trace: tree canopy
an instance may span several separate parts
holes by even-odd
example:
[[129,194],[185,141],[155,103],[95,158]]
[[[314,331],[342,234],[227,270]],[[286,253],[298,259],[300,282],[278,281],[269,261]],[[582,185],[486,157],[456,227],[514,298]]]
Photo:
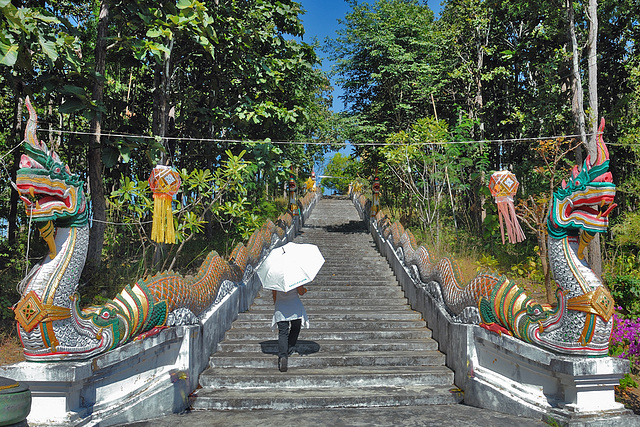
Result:
[[[638,207],[639,64],[637,50],[639,6],[633,1],[600,0],[598,7],[597,91],[588,89],[589,25],[587,2],[467,0],[445,0],[437,17],[422,0],[349,1],[350,11],[341,20],[337,35],[322,46],[335,65],[332,76],[320,71],[319,45],[303,42],[302,4],[289,0],[178,0],[171,2],[104,0],[0,1],[0,111],[3,166],[0,217],[7,219],[9,239],[15,242],[17,227],[25,222],[9,182],[18,165],[22,127],[22,99],[30,94],[39,110],[41,134],[75,170],[89,178],[94,219],[106,221],[123,190],[139,191],[154,164],[167,163],[181,171],[196,189],[183,192],[181,201],[206,199],[211,210],[197,213],[203,234],[230,233],[237,239],[255,222],[255,211],[284,194],[284,186],[292,170],[301,184],[328,151],[348,141],[355,147],[352,159],[336,156],[327,167],[369,179],[380,174],[383,200],[423,229],[451,224],[493,243],[497,224],[485,185],[491,172],[508,167],[521,179],[521,197],[538,196],[549,189],[537,141],[563,135],[569,140],[578,133],[577,117],[593,121],[589,107],[576,110],[575,97],[578,91],[589,102],[596,92],[600,116],[608,118],[604,136],[611,150],[613,179],[618,183],[619,222]],[[332,113],[330,76],[344,90],[345,112]],[[214,183],[218,169],[236,177],[227,195],[219,198]],[[229,231],[233,215],[244,218],[236,231]],[[326,185],[344,192],[343,183],[324,181]],[[104,199],[104,212],[100,214],[100,198]]]

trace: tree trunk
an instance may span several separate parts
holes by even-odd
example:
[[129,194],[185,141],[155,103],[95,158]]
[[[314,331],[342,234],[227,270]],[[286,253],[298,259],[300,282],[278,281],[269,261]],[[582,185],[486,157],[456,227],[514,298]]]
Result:
[[[476,44],[477,61],[476,68],[476,83],[475,106],[477,108],[476,117],[479,121],[479,139],[484,139],[485,130],[485,126],[483,114],[483,109],[484,105],[483,98],[482,73],[484,63],[485,47],[488,43],[489,29],[478,28],[477,30],[478,38]],[[482,31],[485,31],[483,35]]]
[[[167,130],[167,99],[170,76],[170,68],[171,52],[173,45],[173,41],[171,41],[169,47],[169,52],[163,61],[156,64],[154,75],[153,110],[152,117],[152,132],[155,137],[160,137],[162,142],[163,147],[168,148],[165,138]],[[164,243],[156,243],[153,258],[153,268],[157,269],[163,264],[163,260],[168,252]],[[167,154],[161,152],[159,163],[163,165],[167,164]]]
[[[101,132],[102,112],[96,112],[90,124],[90,136],[88,153],[89,175],[89,185],[93,220],[90,232],[90,237],[85,272],[90,273],[100,266],[106,223],[106,202],[102,175],[103,165],[102,161]],[[96,77],[94,81],[92,99],[99,105],[103,103],[104,82],[101,77],[105,75],[106,63],[106,42],[109,14],[109,0],[102,0],[97,30],[97,38],[95,52],[96,63],[95,67]]]
[[[19,92],[17,86],[14,90],[14,113],[12,135],[13,146],[16,146],[23,138],[22,134],[23,130],[22,124],[21,113],[24,106],[24,100],[22,96],[18,95]],[[19,196],[17,191],[13,189],[10,194],[10,205],[8,221],[8,243],[15,243],[17,238],[18,224],[17,220],[18,216]],[[16,178],[16,173],[19,167],[21,152],[20,150],[15,150],[13,156],[13,162],[10,173],[12,182],[15,182]]]
[[[577,128],[577,132],[580,136],[583,143],[587,144],[586,133],[586,128],[584,114],[584,107],[582,83],[579,66],[579,56],[575,26],[575,20],[572,0],[566,0],[565,4],[567,11],[568,32],[572,61],[571,66],[571,81],[572,103],[572,111]],[[576,162],[581,165],[583,159],[581,149],[576,150]]]
[[[597,136],[599,117],[598,107],[597,72],[597,36],[598,28],[597,5],[597,0],[589,0],[588,9],[589,28],[588,43],[588,77],[589,109],[590,113],[589,122],[590,134],[587,145],[587,149],[592,161],[595,161],[597,154]],[[590,243],[588,247],[587,260],[592,269],[597,276],[601,278],[602,270],[602,260],[600,242],[600,236],[598,232],[595,237]]]

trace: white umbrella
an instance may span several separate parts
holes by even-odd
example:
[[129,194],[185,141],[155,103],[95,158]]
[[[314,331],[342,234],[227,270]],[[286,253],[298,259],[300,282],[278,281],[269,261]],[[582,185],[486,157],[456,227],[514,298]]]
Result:
[[283,246],[274,248],[261,264],[256,270],[264,288],[286,292],[310,282],[314,279],[324,262],[324,258],[316,245],[308,244],[300,244],[289,242]]

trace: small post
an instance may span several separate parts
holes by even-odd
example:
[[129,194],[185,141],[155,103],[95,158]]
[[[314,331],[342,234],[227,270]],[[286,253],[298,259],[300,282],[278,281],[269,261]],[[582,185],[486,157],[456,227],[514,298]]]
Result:
[[372,187],[372,200],[371,217],[375,217],[380,209],[380,192],[381,188],[378,175],[376,170],[376,175],[373,182]]
[[296,202],[296,195],[297,185],[293,175],[293,171],[292,171],[288,185],[289,205],[289,209],[294,217],[299,214],[298,209]]

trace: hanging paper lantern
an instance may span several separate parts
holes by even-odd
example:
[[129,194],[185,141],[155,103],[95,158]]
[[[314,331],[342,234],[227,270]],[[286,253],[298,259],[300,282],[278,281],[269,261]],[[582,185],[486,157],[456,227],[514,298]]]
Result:
[[515,211],[513,200],[518,188],[519,183],[514,174],[506,170],[496,172],[490,177],[489,188],[498,206],[499,221],[503,244],[505,243],[504,228],[506,226],[508,238],[511,243],[517,243],[522,241],[526,238],[519,224]]
[[167,166],[158,165],[152,171],[148,181],[153,194],[154,202],[154,210],[151,240],[161,243],[175,243],[175,231],[172,210],[172,199],[179,189],[181,184],[181,180],[178,172]]

